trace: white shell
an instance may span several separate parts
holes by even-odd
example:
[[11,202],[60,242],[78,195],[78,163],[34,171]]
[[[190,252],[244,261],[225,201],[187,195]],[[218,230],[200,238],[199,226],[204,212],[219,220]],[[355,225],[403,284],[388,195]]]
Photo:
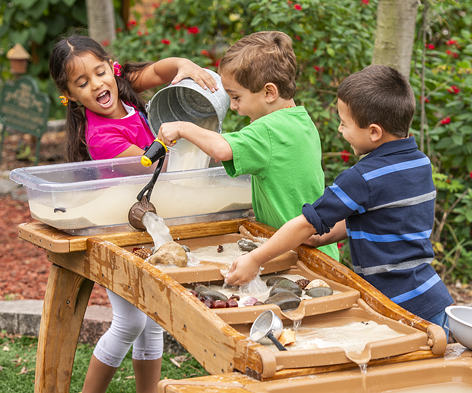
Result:
[[328,284],[324,281],[320,279],[314,279],[316,280],[312,280],[304,289],[306,290],[311,288],[324,287],[330,288]]

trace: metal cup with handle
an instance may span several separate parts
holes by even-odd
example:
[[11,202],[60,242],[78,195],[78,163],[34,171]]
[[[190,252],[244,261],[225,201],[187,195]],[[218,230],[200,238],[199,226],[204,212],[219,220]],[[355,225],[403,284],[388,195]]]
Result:
[[278,340],[281,335],[283,331],[283,324],[280,318],[271,310],[267,310],[262,313],[257,317],[252,326],[250,332],[250,339],[257,342],[263,343],[267,343],[267,339],[273,342],[280,351],[288,351]]

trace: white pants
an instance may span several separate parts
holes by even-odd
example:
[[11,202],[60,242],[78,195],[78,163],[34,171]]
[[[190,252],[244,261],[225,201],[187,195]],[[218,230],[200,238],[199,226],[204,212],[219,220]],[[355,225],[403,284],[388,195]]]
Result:
[[98,360],[111,367],[118,367],[133,344],[132,358],[138,360],[155,360],[162,357],[163,349],[163,328],[137,308],[124,299],[107,289],[108,296],[113,310],[113,317],[111,325],[107,332],[101,337],[96,346],[93,353]]

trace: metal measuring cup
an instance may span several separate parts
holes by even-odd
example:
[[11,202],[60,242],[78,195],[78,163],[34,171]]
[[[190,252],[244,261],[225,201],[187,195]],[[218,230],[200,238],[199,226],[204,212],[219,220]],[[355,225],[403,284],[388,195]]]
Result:
[[283,331],[283,324],[280,318],[271,310],[266,310],[257,317],[252,326],[250,330],[250,339],[254,341],[262,343],[267,342],[267,338],[275,344],[277,348],[281,351],[288,351],[278,340],[281,335]]

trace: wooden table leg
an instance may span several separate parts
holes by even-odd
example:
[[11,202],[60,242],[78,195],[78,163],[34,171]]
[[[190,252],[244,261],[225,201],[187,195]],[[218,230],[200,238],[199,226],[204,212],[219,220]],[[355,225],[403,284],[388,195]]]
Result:
[[82,323],[94,282],[89,280],[82,276],[54,264],[50,270],[44,302],[39,335],[35,381],[35,393],[65,393],[69,392],[71,378],[76,348]]

